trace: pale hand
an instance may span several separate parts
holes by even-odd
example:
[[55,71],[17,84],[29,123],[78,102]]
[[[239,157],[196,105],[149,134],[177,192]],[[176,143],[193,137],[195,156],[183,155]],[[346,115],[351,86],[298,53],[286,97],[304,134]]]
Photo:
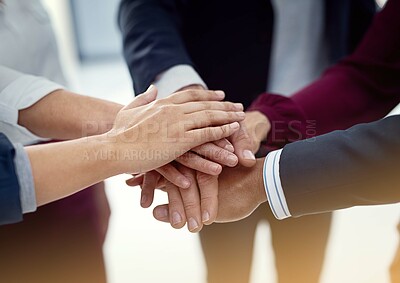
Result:
[[105,135],[110,149],[113,153],[113,157],[117,160],[116,164],[123,173],[140,173],[149,171],[169,163],[193,148],[205,143],[222,139],[231,135],[239,128],[238,121],[244,120],[244,114],[240,105],[221,101],[224,97],[224,93],[220,91],[208,91],[192,90],[175,93],[167,98],[156,100],[157,92],[156,87],[151,87],[146,93],[138,97],[130,104],[122,109],[117,115],[113,128]]

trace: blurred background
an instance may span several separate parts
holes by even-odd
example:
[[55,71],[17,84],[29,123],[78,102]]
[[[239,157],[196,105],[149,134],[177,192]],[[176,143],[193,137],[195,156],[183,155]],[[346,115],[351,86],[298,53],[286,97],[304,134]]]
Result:
[[[184,229],[178,231],[165,224],[156,222],[152,217],[152,209],[143,210],[139,204],[140,195],[139,188],[126,187],[124,180],[129,176],[120,176],[106,180],[107,192],[112,212],[108,235],[104,249],[109,283],[147,282],[152,283],[160,282],[169,283],[185,282],[198,283],[205,282],[205,266],[197,236]],[[132,83],[122,57],[121,41],[116,22],[117,11],[119,0],[105,0],[101,1],[91,0],[43,0],[51,16],[58,39],[64,69],[75,91],[88,95],[127,104],[133,97]],[[400,205],[354,208],[335,213],[333,225],[321,282],[326,283],[389,283],[388,269],[399,240],[396,226],[400,218]],[[275,282],[275,272],[270,243],[269,227],[267,223],[262,223],[258,228],[253,262],[252,283]],[[162,194],[156,194],[156,204],[165,203],[166,197]]]

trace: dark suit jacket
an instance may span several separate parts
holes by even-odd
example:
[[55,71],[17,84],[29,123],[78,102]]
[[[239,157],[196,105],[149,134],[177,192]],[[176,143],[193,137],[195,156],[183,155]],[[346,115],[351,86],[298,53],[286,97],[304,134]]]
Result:
[[20,200],[20,196],[19,192],[20,190],[18,181],[14,166],[14,160],[15,152],[14,148],[10,142],[4,134],[0,133],[0,225],[2,225],[17,222],[22,220],[22,210]]
[[[141,93],[154,81],[157,75],[175,65],[186,64],[193,66],[211,89],[221,89],[226,92],[228,100],[244,103],[245,107],[259,94],[266,90],[273,25],[273,13],[270,0],[251,0],[243,1],[219,0],[122,0],[119,15],[119,24],[124,38],[124,52],[134,83],[135,93]],[[352,51],[368,26],[375,11],[374,0],[326,0],[326,33],[332,61],[336,60]]]
[[337,131],[308,140],[296,142],[285,146],[282,153],[280,163],[280,173],[282,185],[291,215],[297,216],[328,211],[360,205],[384,204],[400,202],[400,114],[373,123],[357,125],[347,130]]

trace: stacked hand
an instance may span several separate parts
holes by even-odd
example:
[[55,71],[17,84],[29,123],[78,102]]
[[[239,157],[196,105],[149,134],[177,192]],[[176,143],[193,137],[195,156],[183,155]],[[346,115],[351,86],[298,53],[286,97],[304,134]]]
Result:
[[[222,139],[212,143],[206,143],[196,147],[178,158],[173,162],[155,170],[128,180],[127,184],[132,186],[141,185],[142,191],[141,203],[142,207],[149,207],[153,201],[155,188],[160,188],[167,192],[169,204],[154,208],[154,217],[161,221],[168,222],[175,228],[182,228],[187,222],[189,231],[194,232],[200,231],[204,224],[208,225],[216,221],[236,221],[249,215],[265,198],[264,188],[250,188],[254,182],[251,172],[261,172],[259,165],[254,168],[245,168],[254,166],[256,162],[254,154],[258,149],[261,141],[265,138],[269,130],[269,122],[260,112],[249,112],[244,122],[239,122],[240,128],[226,139]],[[222,166],[235,167],[239,161],[240,166],[231,169],[226,167],[222,170]],[[203,89],[196,86],[189,89]]]

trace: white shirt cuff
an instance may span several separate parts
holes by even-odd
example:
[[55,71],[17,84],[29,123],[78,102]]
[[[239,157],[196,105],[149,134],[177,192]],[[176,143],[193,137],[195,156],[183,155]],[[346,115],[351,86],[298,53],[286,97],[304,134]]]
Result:
[[158,89],[158,98],[164,98],[175,92],[180,89],[186,86],[193,85],[200,85],[207,89],[207,87],[205,83],[194,69],[194,68],[189,65],[178,65],[169,69],[158,75],[154,83],[154,84]]
[[281,183],[280,175],[279,170],[279,163],[282,149],[280,149],[269,153],[266,158],[264,164],[263,174],[264,184],[267,196],[268,202],[273,213],[276,218],[280,220],[291,217]]

